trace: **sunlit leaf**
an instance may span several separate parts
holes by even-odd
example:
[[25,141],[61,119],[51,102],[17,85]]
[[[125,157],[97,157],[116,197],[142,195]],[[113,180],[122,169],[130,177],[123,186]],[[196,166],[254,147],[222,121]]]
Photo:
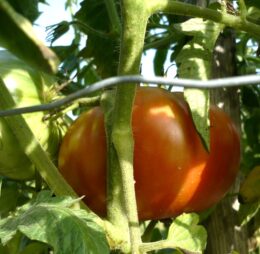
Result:
[[204,227],[198,225],[199,220],[199,216],[196,214],[182,214],[175,219],[171,225],[169,229],[168,238],[167,238],[171,243],[174,248],[178,248],[193,252],[200,253],[202,253],[204,249],[205,251],[207,238],[207,233]]
[[67,197],[51,197],[51,192],[46,191],[39,194],[35,201],[22,207],[15,216],[4,219],[0,221],[0,238],[3,244],[6,244],[15,235],[17,231],[21,232],[29,238],[35,240],[49,244],[53,249],[55,254],[70,254],[109,253],[108,245],[107,244],[104,233],[100,227],[94,221],[94,215],[88,213],[84,210],[77,209],[77,200]]
[[21,58],[31,65],[43,71],[51,73],[56,73],[59,61],[57,57],[54,52],[44,45],[37,37],[34,31],[30,22],[22,16],[15,12],[13,8],[4,0],[0,0],[0,21],[1,25],[0,34],[0,46],[4,47],[8,49],[14,54]]
[[[215,23],[211,21],[206,21],[200,18],[193,18],[180,24],[176,24],[175,27],[185,34],[194,37],[182,49],[176,58],[176,62],[179,67],[178,70],[178,76],[182,78],[206,80],[211,78],[211,74],[213,50],[217,39],[220,33],[223,29],[223,25]],[[191,108],[193,119],[196,127],[201,136],[205,145],[209,150],[209,122],[208,118],[209,104],[209,94],[208,90],[198,89],[185,89],[184,92],[185,97]]]

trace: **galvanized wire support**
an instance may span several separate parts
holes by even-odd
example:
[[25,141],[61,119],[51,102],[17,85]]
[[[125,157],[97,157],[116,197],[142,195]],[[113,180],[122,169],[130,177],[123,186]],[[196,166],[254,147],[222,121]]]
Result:
[[59,100],[54,101],[50,103],[26,107],[4,110],[0,110],[0,117],[36,112],[41,111],[50,111],[59,108],[68,104],[78,99],[85,97],[90,94],[102,89],[112,87],[116,85],[120,85],[132,83],[158,84],[163,85],[190,88],[211,89],[223,87],[238,87],[248,85],[260,85],[260,75],[249,75],[217,79],[208,80],[204,81],[188,79],[172,79],[164,77],[145,77],[138,75],[129,75],[127,76],[120,76],[108,78],[88,86]]

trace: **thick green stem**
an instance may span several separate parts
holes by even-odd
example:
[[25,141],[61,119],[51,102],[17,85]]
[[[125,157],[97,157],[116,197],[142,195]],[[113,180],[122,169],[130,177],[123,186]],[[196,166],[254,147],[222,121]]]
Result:
[[256,37],[260,38],[260,26],[247,21],[239,16],[235,16],[230,14],[221,12],[207,8],[204,8],[197,6],[180,2],[173,0],[154,0],[150,2],[150,13],[162,12],[172,14],[199,17],[217,22],[241,31],[244,31]]
[[[139,253],[139,247],[141,243],[141,237],[138,218],[134,184],[133,161],[133,151],[134,147],[132,131],[132,106],[135,94],[135,84],[129,84],[122,87],[117,87],[115,98],[115,103],[113,113],[113,120],[111,128],[111,134],[110,157],[114,162],[110,163],[109,188],[109,195],[108,216],[110,221],[115,225],[128,231],[131,244],[131,253]],[[149,15],[145,6],[145,1],[141,0],[122,0],[121,4],[122,12],[122,20],[123,24],[121,38],[120,56],[118,74],[120,75],[135,74],[139,74],[142,53],[147,22]],[[121,211],[115,216],[114,211]],[[121,210],[122,206],[124,210]]]
[[103,92],[101,98],[101,105],[105,113],[105,126],[107,141],[108,161],[107,159],[108,170],[107,179],[108,177],[107,188],[108,193],[107,198],[107,216],[109,221],[119,230],[123,240],[120,244],[116,243],[115,246],[116,249],[121,249],[123,253],[127,253],[129,249],[129,233],[127,219],[125,211],[123,205],[123,199],[121,181],[120,167],[119,165],[118,158],[112,143],[112,135],[113,111],[115,100],[115,90],[108,90]]

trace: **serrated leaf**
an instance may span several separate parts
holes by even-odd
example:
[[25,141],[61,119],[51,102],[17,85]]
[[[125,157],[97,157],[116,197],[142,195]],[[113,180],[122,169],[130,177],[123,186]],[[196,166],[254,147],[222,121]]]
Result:
[[[175,28],[179,30],[185,34],[194,37],[183,48],[176,58],[176,62],[179,67],[178,70],[178,77],[183,78],[205,80],[210,79],[211,77],[212,59],[214,46],[219,34],[224,29],[223,25],[199,18],[193,18],[180,24],[176,24]],[[201,136],[206,148],[209,150],[209,122],[208,118],[209,104],[209,91],[204,89],[184,89],[184,95],[190,106],[194,122],[197,129]]]
[[52,204],[56,205],[60,207],[70,207],[72,206],[80,200],[82,198],[77,199],[70,197],[61,196],[57,196],[53,197],[53,193],[50,191],[41,191],[37,196],[33,202],[34,205],[47,203],[48,205]]
[[204,227],[198,225],[199,220],[199,216],[197,214],[191,213],[193,214],[183,214],[177,217],[170,226],[167,240],[170,241],[173,248],[178,248],[183,249],[188,251],[202,253],[204,249],[205,251],[207,238],[207,233]]
[[95,215],[88,213],[84,210],[76,209],[71,208],[71,204],[77,202],[71,198],[50,197],[50,192],[42,192],[37,198],[33,204],[24,206],[17,214],[17,215],[0,221],[0,238],[3,244],[5,244],[19,231],[31,239],[46,243],[52,247],[55,254],[86,254],[109,253],[108,245],[102,228],[94,222]]
[[117,74],[117,70],[119,55],[119,44],[117,36],[108,36],[111,32],[112,28],[108,14],[105,2],[102,0],[85,0],[81,2],[81,6],[80,10],[76,13],[75,18],[86,24],[94,29],[108,35],[107,37],[101,37],[91,32],[85,30],[83,26],[78,26],[78,28],[88,35],[86,46],[81,52],[81,56],[85,58],[93,59],[93,62],[96,66],[98,74],[103,78],[113,76]]
[[47,41],[51,42],[51,44],[63,35],[68,32],[70,27],[70,23],[66,21],[63,21],[59,23],[54,25],[48,26],[47,29],[48,32]]
[[194,42],[200,45],[200,41],[204,49],[212,50],[215,44],[215,42],[220,32],[223,30],[224,26],[221,24],[216,23],[212,21],[206,20],[204,20],[200,18],[192,18],[187,21],[183,22],[184,23],[174,25],[175,28],[179,30],[185,34],[190,36],[194,36],[193,41]]
[[43,71],[51,73],[55,73],[57,70],[59,61],[56,55],[38,39],[34,31],[30,22],[22,16],[14,11],[14,10],[9,4],[6,0],[0,0],[0,23],[6,25],[2,25],[0,31],[0,45],[10,50],[14,54],[25,61],[29,64]]

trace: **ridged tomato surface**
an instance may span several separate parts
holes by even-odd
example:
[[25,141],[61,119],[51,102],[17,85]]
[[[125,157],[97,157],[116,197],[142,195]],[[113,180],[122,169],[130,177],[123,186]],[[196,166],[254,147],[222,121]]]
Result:
[[[234,180],[239,167],[240,155],[240,145],[239,136],[233,123],[226,113],[217,108],[212,106],[210,110],[210,154],[206,151],[194,126],[188,105],[180,95],[170,93],[162,89],[145,87],[137,89],[135,101],[133,108],[132,124],[134,139],[134,176],[136,181],[135,185],[139,218],[140,220],[165,218],[175,216],[183,212],[200,211],[209,207],[219,201],[227,191]],[[59,156],[59,170],[79,195],[85,195],[85,202],[92,210],[101,216],[106,216],[106,139],[104,127],[104,116],[100,107],[95,107],[81,115],[70,128],[63,141]]]

